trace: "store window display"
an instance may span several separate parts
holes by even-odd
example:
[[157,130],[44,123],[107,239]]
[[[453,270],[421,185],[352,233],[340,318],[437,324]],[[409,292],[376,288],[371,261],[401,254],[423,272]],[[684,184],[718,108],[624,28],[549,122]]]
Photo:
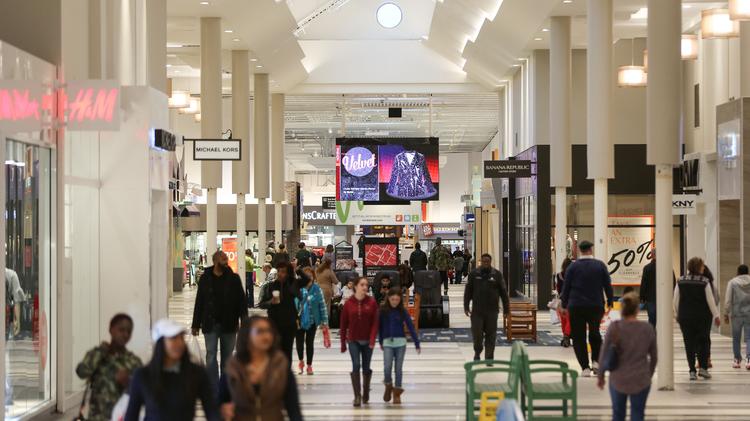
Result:
[[5,417],[15,418],[24,415],[51,398],[50,349],[50,293],[52,286],[52,258],[51,247],[52,223],[51,212],[53,208],[52,153],[50,149],[6,139],[5,146],[5,236],[6,336],[4,361],[6,366],[5,399]]

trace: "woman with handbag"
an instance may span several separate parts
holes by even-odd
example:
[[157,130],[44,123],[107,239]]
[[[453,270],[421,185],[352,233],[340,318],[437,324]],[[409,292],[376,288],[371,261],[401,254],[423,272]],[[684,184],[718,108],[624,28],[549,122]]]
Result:
[[[89,351],[75,369],[78,377],[87,381],[87,385],[78,419],[86,419],[94,421],[109,421],[114,407],[120,398],[127,390],[133,371],[142,366],[141,360],[126,348],[133,332],[133,320],[129,315],[121,313],[116,315],[110,320],[109,330],[111,337],[110,343],[105,342]],[[87,397],[89,398],[89,418],[82,417]]]
[[299,295],[295,300],[295,304],[298,314],[298,327],[296,335],[296,347],[299,360],[298,364],[299,374],[303,373],[305,366],[304,356],[306,347],[307,367],[306,371],[308,375],[313,375],[314,340],[319,325],[326,329],[328,324],[328,315],[324,296],[322,291],[315,281],[315,272],[309,267],[302,269],[301,280],[304,284],[300,289]]
[[622,320],[613,322],[608,328],[599,358],[598,388],[603,389],[605,384],[604,371],[610,371],[609,387],[612,404],[612,421],[625,421],[627,400],[631,401],[631,421],[643,421],[646,403],[650,389],[651,381],[657,362],[657,351],[655,331],[648,322],[637,320],[639,309],[639,297],[634,291],[624,295],[622,299]]

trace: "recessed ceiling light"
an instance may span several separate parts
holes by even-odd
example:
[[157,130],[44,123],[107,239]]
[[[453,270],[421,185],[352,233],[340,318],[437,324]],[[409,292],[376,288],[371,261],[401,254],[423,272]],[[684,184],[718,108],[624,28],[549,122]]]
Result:
[[429,40],[429,37],[427,35],[423,35],[425,36],[422,36],[422,40],[427,41]]
[[648,10],[646,7],[642,7],[637,11],[636,12],[631,14],[630,19],[633,20],[646,20],[648,16]]
[[382,26],[387,29],[392,29],[399,25],[402,19],[402,11],[400,7],[394,3],[389,2],[381,5],[377,10],[376,15],[378,23]]
[[573,0],[563,0],[563,4],[569,4],[573,3]]
[[172,67],[172,65],[170,64],[166,64],[167,69],[168,68]]
[[181,73],[181,71],[179,70],[174,70],[174,73]]
[[544,39],[541,37],[536,37],[535,36],[534,41],[541,41]]
[[263,68],[263,66],[261,65],[256,65],[256,68]]
[[208,5],[211,4],[207,1],[202,1],[201,0],[200,5]]
[[521,65],[519,64],[513,64],[512,67],[521,67]]
[[237,42],[241,41],[240,40],[240,38],[233,38],[232,41]]
[[692,5],[688,4],[683,4],[682,7],[684,9],[688,9],[692,8]]
[[543,27],[542,32],[548,32],[551,30],[548,28],[544,28]]
[[252,62],[256,62],[259,60],[256,58],[251,58],[250,61]]
[[223,33],[233,33],[233,30],[229,29],[227,29],[223,31],[225,32]]

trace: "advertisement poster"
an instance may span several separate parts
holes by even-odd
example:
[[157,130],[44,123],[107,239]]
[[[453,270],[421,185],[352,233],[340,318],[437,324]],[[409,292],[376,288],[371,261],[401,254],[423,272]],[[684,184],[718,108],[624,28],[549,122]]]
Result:
[[337,138],[336,143],[336,167],[337,201],[363,201],[375,204],[400,204],[411,201],[430,201],[439,199],[439,138]]
[[336,267],[333,269],[340,270],[352,270],[355,266],[354,253],[354,249],[351,243],[343,241],[336,244],[334,253],[335,257]]
[[635,216],[610,216],[607,221],[610,226],[608,230],[609,242],[608,250],[610,255],[607,262],[613,285],[639,285],[641,278],[643,267],[649,263],[652,257],[654,229],[654,217],[650,215],[639,215]]
[[364,274],[368,277],[374,277],[377,272],[384,270],[393,270],[397,269],[399,261],[398,238],[365,238]]
[[406,205],[380,205],[366,204],[363,202],[337,202],[336,207],[336,225],[400,225],[419,224],[423,221],[422,208],[420,203],[416,202]]
[[228,258],[228,262],[230,267],[234,273],[237,273],[238,264],[237,243],[237,238],[222,238],[222,251],[227,254]]
[[352,146],[342,145],[337,148],[337,180],[338,184],[337,199],[344,201],[375,201],[379,200],[378,167],[378,146]]

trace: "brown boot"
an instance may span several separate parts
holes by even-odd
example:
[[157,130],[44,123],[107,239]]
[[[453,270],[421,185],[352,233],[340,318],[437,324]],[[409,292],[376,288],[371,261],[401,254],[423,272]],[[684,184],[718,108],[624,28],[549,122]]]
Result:
[[388,383],[386,383],[385,386],[385,392],[383,398],[384,402],[390,402],[393,389],[393,388],[392,384]]
[[372,371],[364,373],[363,374],[363,380],[362,397],[362,401],[364,404],[368,404],[369,402],[370,386],[372,375]]
[[351,379],[354,395],[353,406],[360,407],[362,402],[361,389],[360,372],[350,372]]
[[401,388],[393,388],[393,404],[401,404],[401,396],[405,389]]

